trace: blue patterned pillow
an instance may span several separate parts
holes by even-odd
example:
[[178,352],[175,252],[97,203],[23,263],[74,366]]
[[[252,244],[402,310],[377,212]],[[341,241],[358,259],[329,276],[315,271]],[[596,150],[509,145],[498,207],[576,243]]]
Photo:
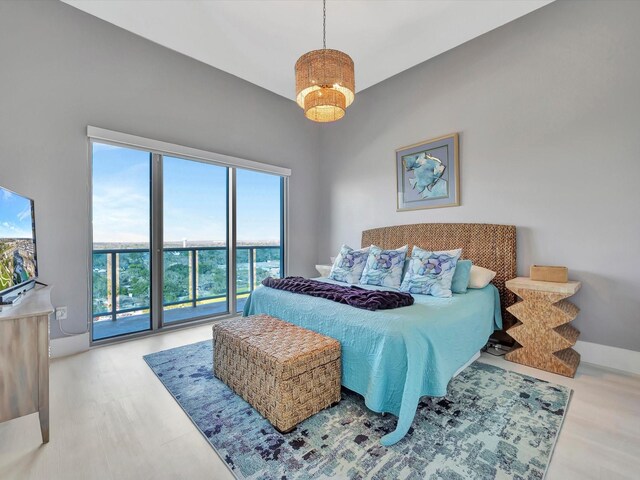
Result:
[[431,252],[414,246],[409,266],[401,286],[400,290],[414,294],[429,294],[435,297],[442,297],[444,298],[452,296],[451,286],[457,262],[461,254],[461,249]]
[[338,281],[353,284],[358,283],[362,274],[369,253],[370,247],[358,250],[355,250],[346,245],[342,245],[340,252],[336,258],[329,274],[328,278]]
[[360,284],[376,285],[396,288],[400,287],[408,245],[395,250],[384,250],[376,246],[371,246],[369,254],[360,280]]

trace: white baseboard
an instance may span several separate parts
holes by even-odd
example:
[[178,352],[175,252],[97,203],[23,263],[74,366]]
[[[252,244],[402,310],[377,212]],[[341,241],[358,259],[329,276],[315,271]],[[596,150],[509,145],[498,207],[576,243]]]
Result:
[[[640,375],[640,352],[583,341],[576,341],[575,350],[581,354],[581,361]],[[89,350],[90,346],[90,340],[89,333],[88,332],[78,335],[68,336],[51,340],[50,345],[50,358],[58,358]]]
[[581,361],[640,375],[640,352],[588,342],[581,341],[577,341],[574,348],[581,356]]
[[50,358],[58,358],[89,350],[90,346],[90,340],[89,333],[87,332],[82,334],[62,337],[61,338],[51,339],[50,344]]

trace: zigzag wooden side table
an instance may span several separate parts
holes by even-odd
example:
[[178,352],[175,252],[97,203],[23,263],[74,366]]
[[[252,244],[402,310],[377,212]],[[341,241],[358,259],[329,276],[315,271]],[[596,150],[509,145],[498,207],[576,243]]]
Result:
[[507,360],[570,377],[574,376],[580,361],[580,354],[571,348],[575,345],[580,332],[568,323],[576,318],[579,310],[574,304],[565,299],[575,294],[581,286],[581,282],[556,283],[530,280],[526,277],[519,277],[507,281],[505,286],[523,300],[507,308],[520,322],[506,331],[520,346],[505,355]]

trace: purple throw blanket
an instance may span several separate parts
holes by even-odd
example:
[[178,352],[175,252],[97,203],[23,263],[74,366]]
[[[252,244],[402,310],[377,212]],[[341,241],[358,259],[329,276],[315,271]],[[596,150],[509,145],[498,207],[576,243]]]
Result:
[[374,311],[409,306],[414,303],[414,299],[410,294],[392,291],[367,290],[356,286],[344,286],[292,276],[280,279],[276,279],[269,277],[263,280],[262,284],[267,287],[283,290],[294,293],[303,294],[323,298],[358,308]]

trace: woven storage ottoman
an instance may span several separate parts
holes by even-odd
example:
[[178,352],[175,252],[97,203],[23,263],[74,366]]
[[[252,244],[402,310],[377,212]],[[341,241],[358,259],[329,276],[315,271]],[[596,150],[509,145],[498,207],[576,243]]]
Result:
[[336,340],[267,315],[256,315],[250,317],[221,321],[213,325],[214,374],[249,403],[281,432],[290,431],[300,422],[340,400],[341,380],[340,343]]

